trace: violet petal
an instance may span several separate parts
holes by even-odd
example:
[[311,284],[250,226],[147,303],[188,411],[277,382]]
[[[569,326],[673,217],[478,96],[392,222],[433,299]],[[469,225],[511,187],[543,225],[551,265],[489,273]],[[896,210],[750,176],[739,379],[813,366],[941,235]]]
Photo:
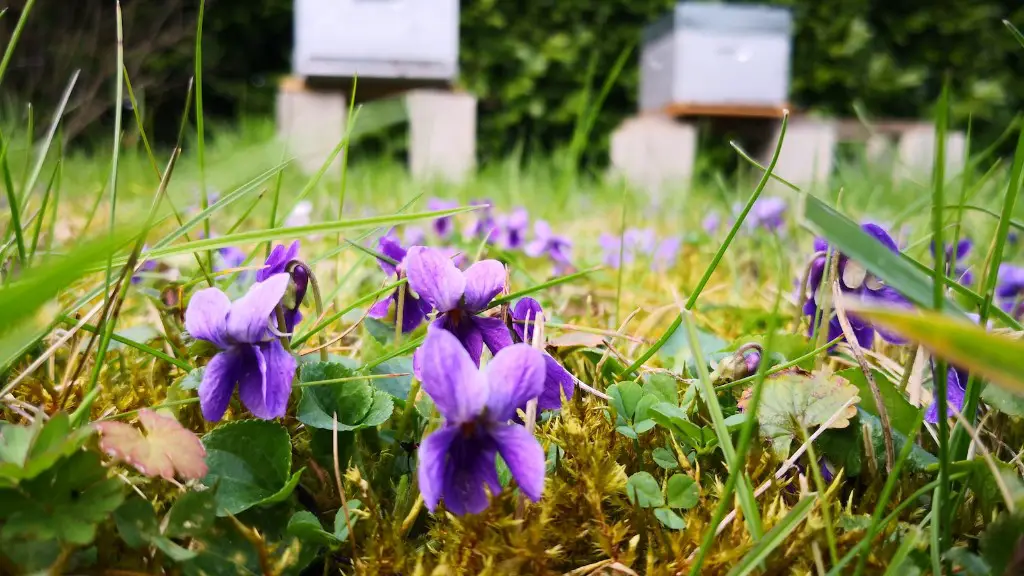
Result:
[[512,344],[498,352],[485,368],[488,389],[487,402],[488,413],[493,420],[503,423],[516,415],[516,408],[539,396],[543,390],[546,373],[546,369],[542,353],[526,344]]

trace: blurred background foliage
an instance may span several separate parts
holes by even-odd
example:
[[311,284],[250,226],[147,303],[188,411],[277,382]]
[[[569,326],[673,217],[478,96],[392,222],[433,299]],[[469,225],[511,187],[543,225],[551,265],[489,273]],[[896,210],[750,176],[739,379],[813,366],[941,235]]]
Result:
[[[1024,60],[1000,20],[1024,24],[1024,5],[1018,0],[776,0],[794,11],[795,27],[791,101],[796,110],[850,117],[857,102],[875,118],[926,118],[947,76],[952,84],[955,121],[962,125],[973,116],[978,141],[990,140],[1006,127],[1024,103]],[[516,150],[543,154],[568,144],[576,127],[582,102],[600,88],[623,51],[632,50],[626,67],[615,80],[589,137],[588,159],[603,159],[609,135],[617,124],[636,109],[640,33],[643,27],[669,11],[673,0],[536,0],[529,2],[470,0],[461,2],[461,84],[480,98],[478,151],[482,160],[504,157]],[[34,103],[37,123],[54,107],[74,70],[82,69],[64,131],[86,144],[91,133],[106,136],[110,113],[111,73],[115,64],[114,3],[107,0],[38,0],[4,84],[4,115],[13,121],[27,117],[26,101]],[[291,0],[207,0],[204,36],[204,105],[207,115],[226,121],[273,113],[277,77],[289,73],[292,39]],[[144,93],[147,127],[161,142],[173,138],[192,67],[198,0],[123,1],[127,69],[136,91]],[[9,39],[25,0],[14,0],[0,23],[0,38]]]

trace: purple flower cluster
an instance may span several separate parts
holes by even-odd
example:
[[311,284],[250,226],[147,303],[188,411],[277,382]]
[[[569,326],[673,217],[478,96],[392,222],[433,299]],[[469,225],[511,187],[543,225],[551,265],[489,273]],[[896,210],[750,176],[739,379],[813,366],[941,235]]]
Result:
[[630,228],[625,231],[621,237],[606,233],[601,234],[598,241],[602,251],[602,260],[605,265],[616,269],[624,264],[629,265],[635,262],[640,257],[647,258],[655,270],[664,271],[669,269],[678,262],[682,244],[682,238],[677,235],[667,236],[659,241],[654,230],[649,228],[641,229]]
[[[521,250],[528,256],[534,258],[546,258],[552,262],[556,274],[561,274],[572,270],[571,253],[573,244],[569,238],[555,233],[549,223],[543,220],[538,220],[533,223],[531,239],[530,234],[530,214],[525,208],[519,207],[506,214],[498,214],[494,212],[491,201],[486,199],[471,201],[471,205],[480,207],[473,215],[469,225],[464,229],[463,238],[466,242],[481,241],[498,246],[505,250]],[[436,219],[433,224],[433,232],[441,240],[451,240],[454,229],[453,217],[447,216]],[[433,198],[426,203],[429,210],[444,210],[458,207],[457,202]],[[412,239],[407,238],[407,244],[414,245],[421,243],[422,235]]]
[[[875,300],[898,306],[910,306],[909,301],[895,290],[870,273],[860,264],[841,254],[837,254],[840,290],[845,295]],[[811,318],[809,333],[814,334],[814,319],[818,312],[823,290],[832,290],[824,283],[828,273],[825,268],[828,245],[824,239],[818,238],[814,242],[814,251],[819,254],[811,264],[808,283],[810,289],[803,306],[803,313]],[[905,342],[900,336],[883,328],[874,326],[852,312],[847,315],[854,333],[861,347],[868,348],[872,346],[876,332],[889,342],[899,344]],[[887,232],[880,225],[869,223],[862,225],[862,229],[891,251],[898,252],[896,244]],[[828,320],[828,341],[840,336],[844,333],[837,316],[834,312]]]

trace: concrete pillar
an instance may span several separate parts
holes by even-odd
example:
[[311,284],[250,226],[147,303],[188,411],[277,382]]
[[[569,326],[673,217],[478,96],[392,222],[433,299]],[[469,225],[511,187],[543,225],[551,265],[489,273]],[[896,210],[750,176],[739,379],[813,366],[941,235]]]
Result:
[[[934,164],[936,139],[935,128],[932,124],[924,124],[910,129],[902,134],[897,147],[898,165],[896,173],[898,179],[931,179]],[[946,134],[945,163],[945,178],[950,178],[958,175],[964,169],[964,156],[966,149],[966,138],[963,132],[951,131]]]
[[626,119],[612,134],[610,145],[610,157],[613,175],[624,179],[632,185],[649,193],[656,201],[665,186],[687,184],[693,172],[697,148],[697,128],[693,125],[680,122],[667,116],[656,114],[646,114],[641,116]]
[[[832,119],[806,118],[790,118],[778,160],[772,173],[802,188],[807,189],[827,182],[833,170],[833,155],[837,140],[837,126]],[[779,137],[780,124],[771,138],[761,159],[766,167],[770,162]],[[768,189],[779,190],[787,187],[773,179],[769,183]]]
[[[332,151],[344,137],[348,102],[346,94],[336,90],[311,90],[301,79],[289,78],[279,85],[276,102],[276,123],[278,137],[282,139],[298,166],[306,173],[314,173],[322,166]],[[335,160],[331,167],[340,167],[340,154]]]
[[411,175],[416,178],[428,178],[437,177],[456,182],[463,181],[476,166],[476,98],[469,94],[433,89],[417,89],[406,93],[406,102],[409,124],[409,162]]

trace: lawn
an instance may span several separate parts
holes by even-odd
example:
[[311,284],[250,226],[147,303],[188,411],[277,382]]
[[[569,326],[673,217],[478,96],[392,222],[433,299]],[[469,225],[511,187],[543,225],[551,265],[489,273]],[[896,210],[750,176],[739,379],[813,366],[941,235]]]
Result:
[[119,119],[129,134],[114,155],[26,145],[21,127],[5,127],[2,168],[6,190],[0,295],[0,573],[367,574],[984,574],[1019,573],[1024,545],[1021,331],[1020,195],[1024,137],[1011,158],[978,151],[963,174],[927,174],[902,182],[857,159],[843,162],[829,186],[798,192],[752,164],[726,178],[709,171],[689,187],[666,191],[657,201],[593,170],[568,169],[560,152],[546,160],[490,162],[464,183],[416,182],[394,161],[363,159],[311,178],[293,168],[265,118],[182,137],[182,149],[148,149],[130,116]]

